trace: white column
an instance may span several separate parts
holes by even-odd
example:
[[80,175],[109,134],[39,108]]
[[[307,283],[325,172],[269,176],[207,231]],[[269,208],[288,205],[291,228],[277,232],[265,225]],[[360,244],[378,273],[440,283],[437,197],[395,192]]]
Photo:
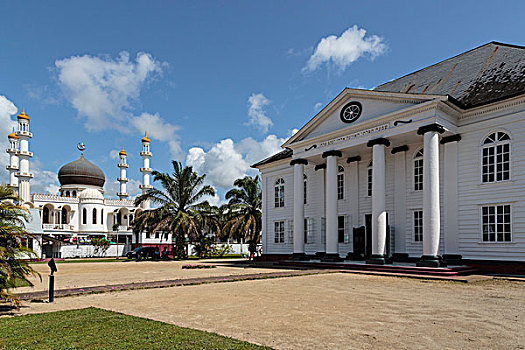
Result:
[[434,131],[430,131],[424,134],[423,176],[423,255],[438,256],[440,228],[440,214],[439,191],[439,134]]
[[304,255],[305,251],[304,236],[304,164],[306,161],[301,159],[297,159],[292,161],[294,169],[294,203],[293,212],[294,216],[293,229],[293,252],[294,256],[299,256]]
[[[443,174],[445,181],[443,182],[444,192],[443,198],[444,202],[443,206],[444,210],[443,214],[444,216],[443,224],[444,228],[444,253],[448,255],[455,255],[459,254],[459,250],[458,233],[459,229],[458,224],[458,185],[457,181],[458,175],[458,155],[457,151],[458,147],[457,138],[455,140],[444,144],[444,174]],[[459,135],[455,135],[454,136],[459,137]]]
[[394,154],[395,167],[395,171],[394,175],[395,179],[394,186],[394,208],[395,246],[394,253],[406,253],[406,236],[407,232],[406,225],[407,220],[406,197],[406,150],[408,149],[405,145],[402,151],[400,147]]
[[438,257],[440,233],[440,218],[439,177],[439,134],[444,129],[436,123],[419,129],[417,134],[423,134],[424,138],[423,171],[423,258],[418,262],[418,266],[427,266],[436,267],[441,266]]
[[382,138],[369,141],[368,146],[372,148],[372,160],[373,164],[372,175],[372,256],[367,262],[369,263],[384,264],[387,223],[386,203],[385,158],[385,147],[390,145],[389,141]]
[[262,250],[263,254],[267,254],[267,245],[269,237],[268,227],[267,220],[267,199],[268,197],[267,192],[270,188],[267,185],[267,179],[265,174],[261,172],[261,181],[262,203],[262,237],[261,241],[262,245]]
[[329,259],[338,257],[338,243],[337,226],[338,222],[337,203],[337,156],[331,153],[325,157],[327,159],[326,178],[326,190],[325,188],[326,196],[326,257]]

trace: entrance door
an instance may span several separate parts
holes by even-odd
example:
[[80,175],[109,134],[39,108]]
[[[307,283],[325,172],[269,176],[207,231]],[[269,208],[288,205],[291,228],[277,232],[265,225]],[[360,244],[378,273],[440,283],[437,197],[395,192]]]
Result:
[[372,215],[370,214],[365,214],[365,232],[366,230],[365,239],[365,249],[366,247],[365,254],[365,259],[368,259],[372,254]]

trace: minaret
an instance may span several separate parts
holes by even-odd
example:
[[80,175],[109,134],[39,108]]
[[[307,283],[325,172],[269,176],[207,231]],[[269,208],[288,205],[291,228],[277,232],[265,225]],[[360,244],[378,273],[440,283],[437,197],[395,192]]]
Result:
[[18,148],[18,141],[20,137],[16,136],[14,128],[13,127],[13,132],[8,135],[9,147],[6,151],[10,156],[10,164],[6,166],[6,167],[10,174],[9,178],[9,182],[8,186],[17,192],[18,190],[18,178],[15,176],[19,169],[19,158],[17,154]]
[[122,147],[122,149],[119,153],[119,162],[118,166],[120,170],[120,177],[116,179],[120,182],[120,190],[118,194],[117,192],[117,195],[121,200],[126,199],[129,195],[126,191],[126,185],[128,181],[127,177],[126,176],[126,169],[128,168],[127,161],[127,154],[124,149],[124,147]]
[[[143,194],[144,194],[153,187],[150,184],[150,173],[153,171],[150,167],[149,160],[152,155],[150,151],[150,140],[147,136],[147,133],[145,133],[145,136],[142,140],[142,150],[140,154],[143,159],[143,167],[139,169],[143,176],[143,183],[139,186]],[[148,200],[142,203],[142,209],[150,209],[150,201]]]
[[33,157],[33,153],[29,152],[29,139],[33,138],[29,130],[29,123],[30,119],[28,115],[26,115],[23,107],[21,113],[17,116],[18,124],[18,129],[15,134],[19,139],[19,149],[16,154],[19,158],[19,172],[15,173],[18,179],[19,191],[19,196],[23,203],[31,201],[30,194],[30,181],[33,176],[29,169],[29,160]]

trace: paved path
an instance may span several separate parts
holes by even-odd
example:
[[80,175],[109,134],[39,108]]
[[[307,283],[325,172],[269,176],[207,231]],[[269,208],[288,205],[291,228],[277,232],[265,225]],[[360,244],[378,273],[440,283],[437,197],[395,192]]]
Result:
[[281,349],[510,349],[522,349],[525,342],[525,288],[522,282],[492,280],[473,283],[462,283],[340,273],[331,273],[294,277],[207,284],[178,287],[120,291],[113,293],[94,294],[56,299],[54,303],[25,303],[20,313],[36,313],[92,306],[211,332]]
[[[162,288],[195,285],[210,283],[219,283],[239,281],[273,278],[293,277],[316,274],[323,274],[337,272],[332,270],[322,269],[324,270],[303,270],[263,273],[252,273],[233,275],[208,277],[190,278],[171,280],[154,281],[120,284],[114,284],[99,286],[95,286],[79,288],[72,288],[55,290],[55,297],[63,297],[97,293],[112,292],[127,290],[157,288]],[[22,300],[43,300],[49,297],[48,291],[41,291],[18,293],[17,296]]]

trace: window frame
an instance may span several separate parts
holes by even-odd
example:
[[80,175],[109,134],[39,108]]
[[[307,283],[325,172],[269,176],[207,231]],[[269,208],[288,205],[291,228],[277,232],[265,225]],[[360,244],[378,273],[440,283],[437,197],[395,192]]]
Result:
[[373,193],[372,191],[373,185],[373,165],[372,161],[370,161],[366,169],[367,171],[367,197],[372,197]]
[[[514,223],[513,216],[513,208],[512,203],[504,202],[506,203],[488,203],[480,204],[479,209],[480,216],[479,220],[480,224],[480,237],[479,244],[510,244],[514,243],[513,238],[513,231],[514,233],[513,224]],[[509,213],[508,213],[510,221],[509,223],[510,231],[510,240],[508,241],[502,240],[504,241],[497,241],[498,233],[497,229],[498,225],[497,217],[498,217],[497,209],[498,205],[502,207],[507,206],[509,207]],[[494,224],[496,228],[495,234],[495,240],[493,241],[488,240],[486,241],[484,240],[483,213],[483,209],[489,207],[495,207],[495,220]]]
[[[424,153],[424,149],[420,148],[417,152],[416,151],[412,160],[412,190],[416,192],[424,191],[423,190],[423,182],[424,182],[423,178],[423,174],[424,168],[423,169],[424,159],[423,161]],[[422,171],[416,175],[416,171],[419,167]],[[420,163],[420,166],[416,166],[416,162]],[[418,181],[420,178],[420,182]]]
[[345,180],[344,167],[340,165],[338,166],[337,179],[337,199],[340,200],[344,200],[345,198],[344,194],[345,188],[345,183],[344,185]]
[[285,205],[285,183],[284,178],[280,177],[275,180],[274,185],[274,208],[283,208]]
[[[481,139],[480,148],[480,172],[479,170],[481,184],[491,184],[502,183],[512,180],[512,139],[511,133],[506,130],[497,129],[499,130],[493,130],[487,134]],[[508,145],[508,178],[501,180],[497,180],[497,157],[496,150],[498,145]],[[493,173],[494,179],[493,181],[484,181],[484,149],[494,148],[495,150],[492,156],[494,159],[494,164],[493,162],[494,169]],[[494,134],[499,134],[497,133],[502,133],[508,135],[508,140],[499,141],[495,141],[487,144],[485,143],[488,138]],[[488,177],[491,174],[487,174]]]
[[[413,209],[412,212],[412,242],[415,243],[423,243],[424,236],[423,225],[423,218],[424,212],[423,214],[423,209],[417,208],[419,209]],[[417,235],[419,237],[416,237],[416,220],[420,220],[420,234]],[[417,213],[421,213],[421,218],[416,218]],[[419,239],[417,238],[420,237]]]
[[[285,242],[285,229],[284,220],[276,220],[278,221],[274,221],[274,244],[284,244]],[[277,229],[278,225],[279,227],[279,232]],[[276,234],[279,233],[279,235]]]
[[[338,215],[337,234],[338,240],[338,244],[345,244],[346,223],[346,216],[344,215]],[[342,223],[342,228],[340,225],[341,221]]]

